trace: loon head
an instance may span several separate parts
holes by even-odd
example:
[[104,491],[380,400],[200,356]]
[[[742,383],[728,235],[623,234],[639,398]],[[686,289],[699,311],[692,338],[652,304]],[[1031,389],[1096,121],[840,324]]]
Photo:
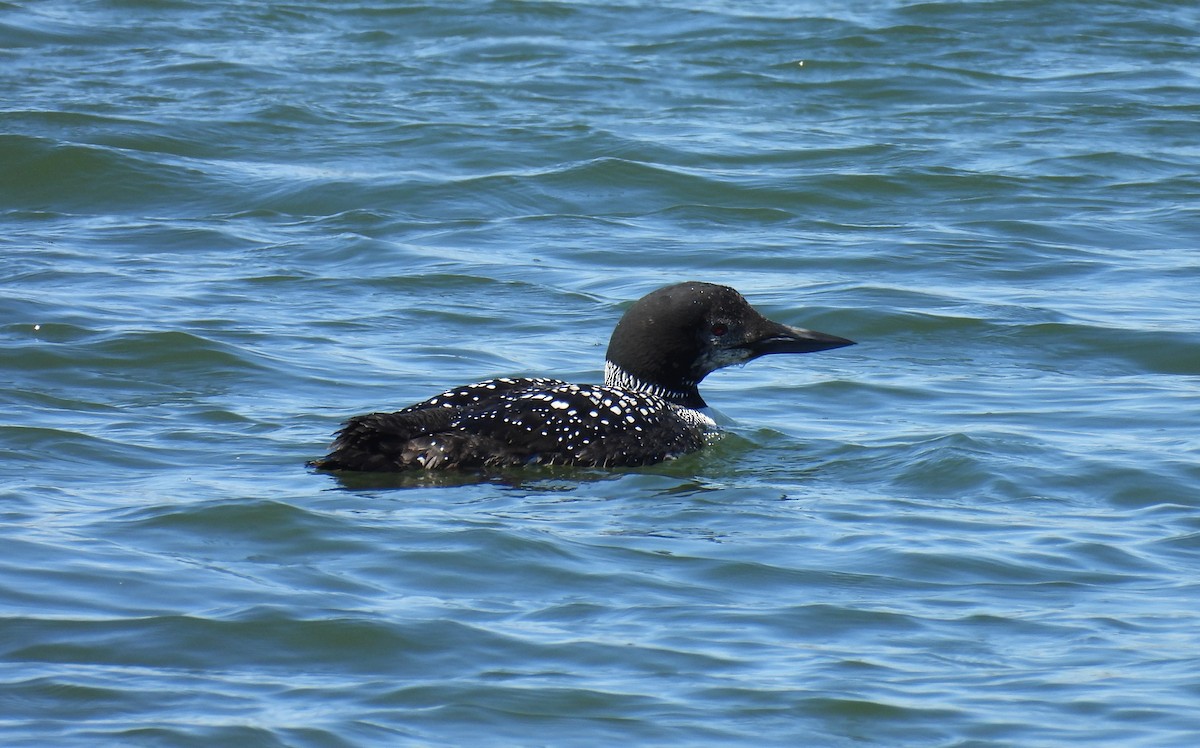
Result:
[[688,407],[705,407],[696,385],[710,373],[726,366],[745,363],[761,356],[776,353],[806,353],[852,345],[854,341],[828,334],[788,326],[769,320],[756,310],[732,287],[692,281],[668,286],[644,296],[628,309],[613,332],[606,355],[606,383],[649,391]]

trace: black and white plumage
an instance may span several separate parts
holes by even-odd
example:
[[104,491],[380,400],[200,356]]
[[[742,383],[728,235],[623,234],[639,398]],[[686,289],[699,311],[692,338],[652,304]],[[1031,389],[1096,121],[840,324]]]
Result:
[[774,353],[814,352],[853,344],[845,338],[779,324],[760,315],[734,288],[688,281],[656,290],[633,304],[615,327],[607,352],[604,385],[573,384],[546,378],[500,378],[456,388],[394,413],[377,412],[351,418],[338,433],[329,455],[310,464],[318,469],[381,472],[413,470],[480,469],[525,465],[636,466],[660,462],[701,448],[715,423],[700,410],[706,406],[696,386],[712,371]]

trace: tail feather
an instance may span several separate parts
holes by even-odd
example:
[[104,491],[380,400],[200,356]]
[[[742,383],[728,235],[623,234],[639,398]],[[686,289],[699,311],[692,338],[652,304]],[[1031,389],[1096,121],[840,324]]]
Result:
[[455,415],[455,409],[435,407],[425,409],[387,413],[371,413],[351,418],[337,433],[330,452],[326,457],[310,462],[311,466],[321,470],[346,470],[376,472],[405,470],[422,466],[412,447],[414,440],[430,437],[448,429]]
[[452,425],[460,409],[448,407],[428,407],[389,413],[372,413],[351,418],[337,434],[329,455],[310,462],[308,466],[327,471],[395,472],[418,469],[444,469],[498,467],[522,464],[530,459],[530,455],[495,438],[454,429]]

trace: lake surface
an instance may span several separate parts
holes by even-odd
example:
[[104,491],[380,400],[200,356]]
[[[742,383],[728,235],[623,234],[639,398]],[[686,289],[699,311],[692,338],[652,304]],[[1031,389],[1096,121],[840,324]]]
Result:
[[[1193,2],[445,2],[47,1],[0,4],[0,460],[0,742],[7,746],[415,746],[434,745],[1193,746],[1200,726],[1200,6]],[[510,374],[599,381],[608,334],[625,307],[648,290],[687,278],[732,284],[773,319],[857,339],[859,346],[802,357],[773,357],[712,376],[701,389],[729,425],[706,451],[651,468],[605,471],[520,471],[493,479],[333,477],[305,469],[348,415],[408,405],[454,385]]]

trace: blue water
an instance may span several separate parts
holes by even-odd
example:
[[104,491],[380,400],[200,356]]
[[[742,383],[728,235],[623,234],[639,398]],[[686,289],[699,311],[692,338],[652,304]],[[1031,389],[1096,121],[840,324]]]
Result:
[[[0,741],[7,746],[299,746],[452,745],[1191,746],[1200,732],[1200,337],[1195,320],[1200,277],[1200,7],[1192,2],[470,2],[433,4],[130,0],[0,3],[0,549]],[[598,381],[609,331],[632,299],[685,278],[730,283],[772,318],[856,339],[859,346],[802,357],[773,357],[712,376],[701,389],[729,426],[708,450],[656,467],[613,471],[531,470],[497,478],[334,478],[305,469],[348,415],[417,402],[449,386],[507,374]]]

